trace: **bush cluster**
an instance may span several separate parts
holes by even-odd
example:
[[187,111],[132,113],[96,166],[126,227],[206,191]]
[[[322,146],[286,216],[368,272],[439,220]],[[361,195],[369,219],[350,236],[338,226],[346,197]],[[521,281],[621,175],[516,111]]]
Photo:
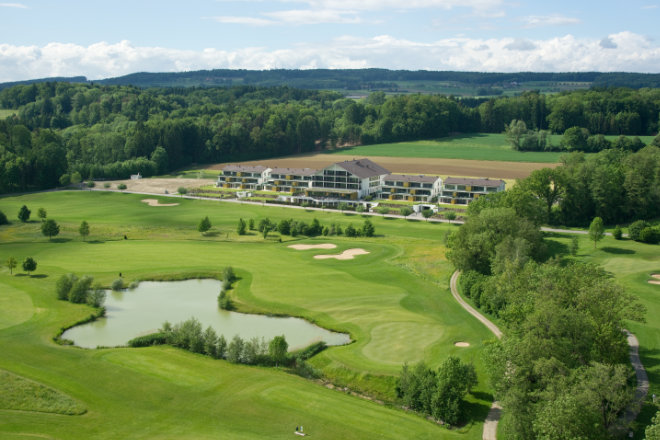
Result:
[[231,266],[226,266],[223,271],[223,279],[222,283],[221,290],[218,297],[218,304],[220,309],[227,310],[233,310],[234,306],[227,292],[233,288],[233,284],[237,278],[233,269]]
[[244,340],[236,334],[228,343],[223,335],[218,336],[214,329],[210,326],[203,330],[201,323],[195,317],[174,325],[166,321],[158,332],[148,336],[138,337],[128,342],[131,347],[140,347],[152,345],[167,344],[193,352],[210,356],[216,359],[224,359],[230,362],[251,365],[291,365],[295,359],[287,354],[288,344],[283,336],[278,336],[267,342],[262,338],[253,338],[249,340]]
[[656,244],[660,242],[660,229],[652,226],[647,222],[643,220],[639,220],[634,222],[630,225],[628,229],[629,233],[629,238],[633,240],[645,243],[652,244]]
[[73,273],[60,276],[56,283],[56,290],[57,298],[61,300],[69,301],[73,303],[86,303],[93,307],[102,307],[105,301],[106,293],[99,284],[92,285],[93,281],[93,277],[85,275],[79,278]]
[[[267,218],[258,220],[256,229],[266,237],[269,231],[274,231],[278,232],[282,235],[287,235],[292,237],[303,236],[313,237],[320,236],[337,236],[344,235],[348,237],[372,237],[375,233],[375,228],[373,224],[369,219],[365,219],[362,227],[357,228],[350,224],[343,230],[340,224],[334,222],[329,225],[322,225],[316,217],[309,224],[299,220],[289,219],[283,219],[276,223]],[[249,223],[251,231],[254,227],[255,221],[250,218]],[[243,220],[239,218],[239,233],[242,227]]]

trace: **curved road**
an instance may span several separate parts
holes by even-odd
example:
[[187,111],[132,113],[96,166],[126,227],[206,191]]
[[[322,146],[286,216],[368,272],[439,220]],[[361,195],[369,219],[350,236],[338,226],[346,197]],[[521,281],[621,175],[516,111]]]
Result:
[[[637,384],[634,401],[630,408],[626,411],[625,418],[626,422],[631,422],[635,420],[641,410],[642,405],[648,393],[649,387],[649,379],[639,356],[639,343],[634,334],[624,329],[630,350],[629,351],[630,360],[636,374]],[[462,307],[481,322],[499,339],[504,335],[498,327],[475,309],[464,301],[460,295],[457,288],[457,281],[461,271],[456,270],[452,275],[450,282],[450,288],[452,295]],[[493,402],[484,424],[484,428],[482,436],[482,440],[496,440],[497,426],[501,413],[501,408],[497,402]]]

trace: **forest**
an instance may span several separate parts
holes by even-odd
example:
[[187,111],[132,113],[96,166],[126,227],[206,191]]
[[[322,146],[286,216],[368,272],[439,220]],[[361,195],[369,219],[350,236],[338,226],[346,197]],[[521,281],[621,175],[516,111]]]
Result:
[[[275,87],[242,86],[226,88],[164,88],[142,89],[132,86],[112,86],[59,82],[43,82],[0,90],[0,108],[16,110],[16,115],[0,120],[0,193],[54,187],[76,172],[83,178],[124,178],[139,171],[145,176],[164,173],[195,163],[210,163],[282,156],[338,146],[440,138],[453,133],[502,133],[513,120],[524,122],[525,130],[564,133],[577,127],[593,135],[649,135],[657,133],[660,110],[660,89],[609,88],[570,92],[554,95],[527,92],[519,96],[494,98],[482,103],[437,95],[408,95],[390,96],[378,91],[359,101],[346,98],[337,92]],[[644,146],[636,142],[620,142],[620,149],[635,151]],[[560,147],[568,152],[578,148],[567,144]],[[613,147],[605,142],[594,149]]]

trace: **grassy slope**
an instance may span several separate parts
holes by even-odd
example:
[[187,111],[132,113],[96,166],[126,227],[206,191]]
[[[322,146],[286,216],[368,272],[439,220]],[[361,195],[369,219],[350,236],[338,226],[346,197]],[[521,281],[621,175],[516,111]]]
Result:
[[[480,385],[469,407],[475,422],[458,431],[447,431],[410,414],[376,405],[271,369],[237,366],[168,348],[88,350],[56,346],[49,341],[59,328],[89,315],[90,308],[55,301],[52,287],[60,274],[70,272],[92,275],[107,286],[121,271],[127,280],[162,273],[219,269],[229,264],[246,274],[237,291],[243,308],[304,316],[330,328],[349,331],[357,342],[348,346],[329,349],[312,361],[337,382],[391,396],[393,379],[403,362],[422,360],[436,366],[451,352],[476,363],[482,383],[486,382],[478,354],[483,340],[491,337],[452,301],[446,287],[451,268],[442,259],[442,239],[449,226],[401,220],[373,219],[377,232],[387,237],[364,240],[332,239],[340,250],[360,246],[372,252],[353,261],[313,260],[312,255],[323,251],[293,251],[277,241],[277,234],[265,242],[257,234],[238,240],[235,230],[238,217],[282,219],[294,216],[308,221],[317,216],[322,223],[362,224],[362,217],[329,213],[185,200],[177,207],[153,208],[139,202],[143,196],[92,192],[62,192],[0,199],[0,209],[10,217],[25,203],[34,211],[41,206],[61,225],[62,233],[51,242],[40,235],[38,221],[0,227],[0,259],[33,257],[38,261],[37,277],[11,276],[5,268],[0,274],[4,294],[0,317],[0,367],[57,389],[83,403],[89,412],[82,416],[58,417],[35,413],[0,411],[0,432],[4,434],[23,432],[70,438],[89,437],[90,432],[96,438],[277,438],[288,436],[297,424],[304,424],[317,438],[478,438],[489,399],[487,385]],[[210,216],[215,233],[203,238],[196,230],[196,224],[203,215]],[[83,218],[92,225],[88,243],[81,242],[76,231]],[[457,349],[452,342],[463,339],[473,344],[469,349]]]
[[[328,154],[352,154],[356,156],[372,156],[405,157],[485,160],[500,161],[523,162],[557,163],[562,153],[556,152],[522,152],[512,150],[506,139],[504,134],[466,134],[434,140],[406,142],[349,147],[333,150]],[[550,140],[553,145],[560,145],[561,135],[551,135]],[[649,143],[653,140],[653,136],[641,136],[642,141]],[[607,138],[613,140],[617,136],[607,136]]]

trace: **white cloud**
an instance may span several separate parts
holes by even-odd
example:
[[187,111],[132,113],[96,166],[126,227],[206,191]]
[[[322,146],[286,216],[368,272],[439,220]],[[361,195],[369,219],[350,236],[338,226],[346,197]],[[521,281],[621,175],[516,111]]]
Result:
[[361,38],[345,36],[320,44],[300,44],[292,47],[275,50],[253,47],[230,51],[212,48],[200,51],[136,46],[125,40],[114,44],[101,42],[88,46],[59,43],[51,43],[41,47],[0,44],[0,82],[43,77],[84,75],[91,79],[107,78],[140,71],[165,72],[221,68],[238,69],[311,68],[357,68],[374,67],[415,70],[422,69],[502,72],[523,71],[615,71],[660,72],[660,45],[641,35],[630,32],[621,32],[602,39],[577,38],[571,35],[542,40],[448,38],[432,42],[421,42],[396,38],[389,35]]
[[529,16],[522,19],[526,23],[525,26],[527,28],[532,28],[544,26],[554,26],[571,25],[580,24],[581,20],[577,18],[561,16],[562,15],[550,15],[548,16]]
[[215,17],[209,17],[209,19],[216,21],[220,23],[233,24],[242,24],[256,26],[265,26],[269,25],[276,24],[274,21],[265,19],[252,17],[230,16],[217,16]]
[[653,9],[657,9],[659,6],[655,4],[651,5],[648,5],[642,6],[642,9],[646,10]]
[[20,3],[0,3],[0,7],[14,8],[27,9],[28,9],[28,6],[25,5]]
[[296,25],[328,23],[344,23],[357,24],[363,21],[358,17],[354,11],[348,11],[329,9],[314,9],[312,10],[296,10],[276,11],[263,14],[272,18],[276,21],[283,24],[292,24]]

